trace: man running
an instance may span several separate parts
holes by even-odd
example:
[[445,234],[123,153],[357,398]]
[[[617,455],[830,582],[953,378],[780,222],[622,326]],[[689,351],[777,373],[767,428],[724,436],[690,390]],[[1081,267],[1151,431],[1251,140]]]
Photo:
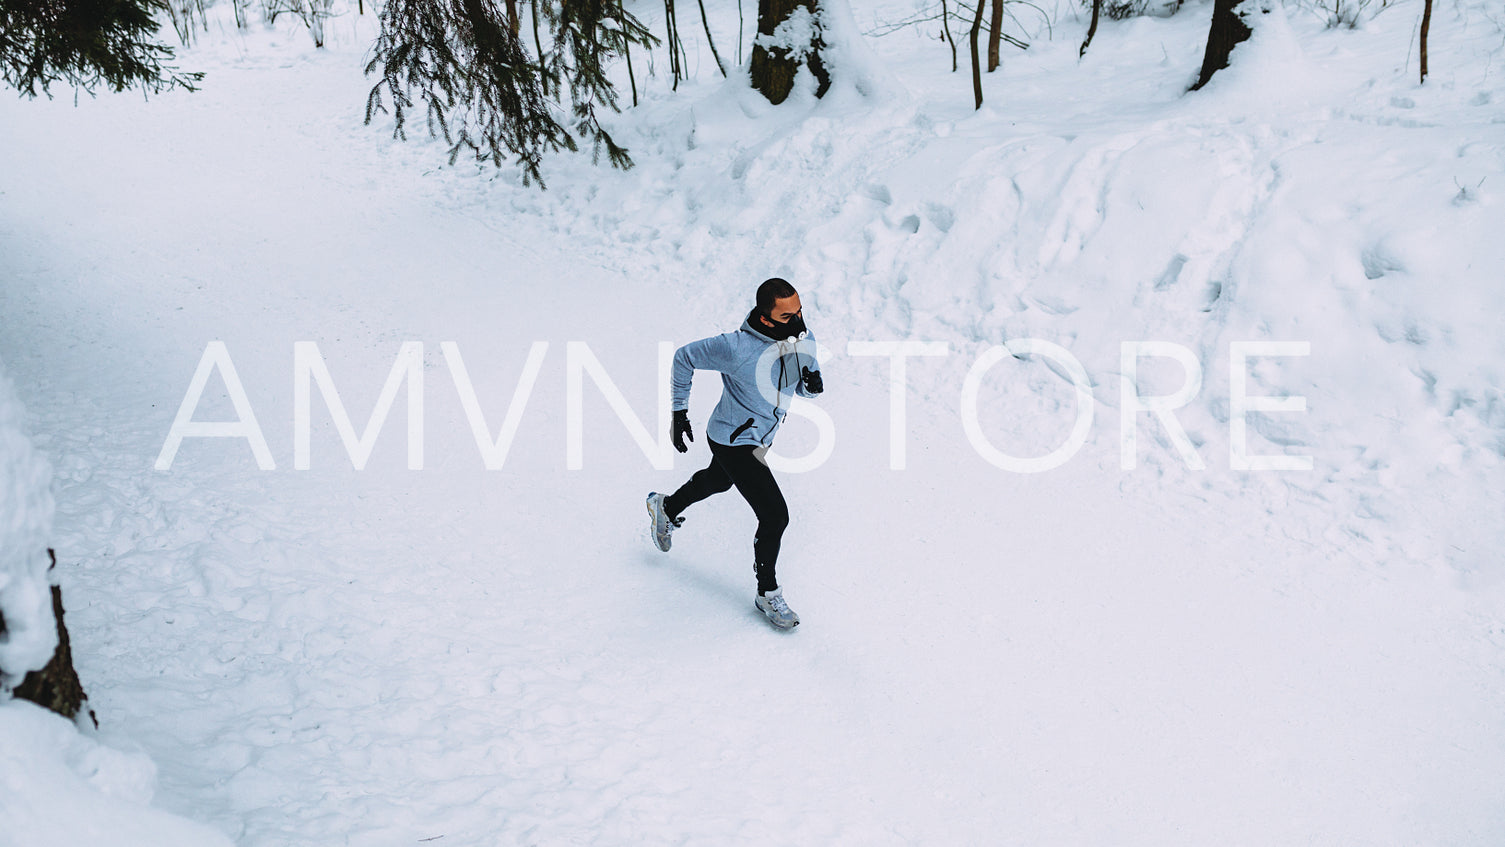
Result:
[[798,625],[799,617],[788,607],[774,573],[782,535],[789,521],[787,505],[766,461],[766,455],[794,393],[806,398],[821,394],[823,386],[813,338],[803,323],[799,295],[787,280],[771,277],[758,287],[755,306],[739,330],[692,342],[675,351],[672,375],[673,444],[680,453],[689,450],[683,439],[694,440],[688,416],[688,400],[694,370],[720,371],[724,391],[706,427],[712,461],[672,494],[649,493],[647,501],[655,544],[662,552],[670,549],[672,532],[683,524],[682,512],[691,505],[735,486],[755,512],[758,524],[754,539],[754,570],[757,581],[756,607],[776,626],[787,630]]

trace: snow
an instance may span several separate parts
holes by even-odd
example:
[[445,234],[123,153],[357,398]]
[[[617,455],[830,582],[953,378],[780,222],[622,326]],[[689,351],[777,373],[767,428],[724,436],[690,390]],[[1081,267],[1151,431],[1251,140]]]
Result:
[[814,40],[819,36],[820,27],[815,16],[807,7],[799,6],[782,22],[777,26],[771,35],[759,35],[754,38],[754,43],[769,50],[781,49],[787,52],[791,59],[798,61],[805,59],[809,53]]
[[157,771],[146,753],[120,751],[81,734],[68,720],[22,700],[0,703],[0,812],[6,823],[0,842],[10,845],[48,845],[52,847],[92,847],[103,844],[136,847],[228,847],[230,841],[216,831],[149,807]]
[[[78,667],[112,747],[144,750],[157,764],[157,808],[211,826],[239,844],[807,843],[818,844],[1499,844],[1505,836],[1502,531],[1505,353],[1499,329],[1505,84],[1495,67],[1504,37],[1485,2],[1448,2],[1433,13],[1432,78],[1419,87],[1409,49],[1419,2],[1396,2],[1350,31],[1294,5],[1268,16],[1205,90],[1192,95],[1210,3],[1163,18],[1103,21],[1086,58],[1068,5],[988,77],[981,111],[932,23],[854,47],[829,97],[768,106],[737,73],[724,81],[687,23],[693,81],[638,77],[643,103],[608,126],[639,165],[624,174],[566,155],[546,162],[547,193],[524,187],[514,171],[446,165],[442,146],[361,125],[372,17],[337,13],[320,52],[291,23],[242,35],[218,23],[183,60],[208,74],[198,94],[0,103],[0,156],[30,166],[0,170],[0,355],[30,415],[21,423],[55,467],[53,531]],[[753,611],[749,509],[731,494],[693,506],[667,557],[646,541],[642,496],[676,487],[708,458],[703,443],[659,472],[589,379],[579,400],[583,468],[567,470],[571,399],[567,343],[584,341],[643,424],[659,422],[658,347],[734,328],[760,280],[790,278],[824,344],[829,461],[780,478],[793,515],[779,574],[802,627],[776,634]],[[1064,347],[1090,379],[1094,417],[1081,450],[1054,470],[1026,475],[994,468],[968,439],[962,391],[981,357],[1035,337]],[[357,472],[317,391],[308,470],[294,469],[294,344],[314,340],[359,434],[405,342],[423,344],[424,468],[408,470],[408,397],[399,396],[363,470]],[[976,382],[976,428],[997,451],[1040,457],[1068,438],[1079,399],[1066,368],[1039,355],[1003,357]],[[187,438],[167,472],[152,467],[209,342],[223,341],[276,463],[262,472],[245,439]],[[1124,343],[1177,344],[1201,367],[1201,386],[1175,414],[1205,468],[1190,470],[1164,423],[1140,412],[1134,468],[1121,467]],[[1248,395],[1304,398],[1305,410],[1249,413],[1248,453],[1311,458],[1311,471],[1236,470],[1235,363],[1246,342],[1309,343],[1309,354],[1249,357]],[[891,363],[847,343],[897,340],[945,343],[947,354],[908,359],[904,471],[890,469]],[[487,471],[441,344],[460,351],[490,437],[517,415],[504,467]],[[1136,365],[1139,396],[1170,396],[1189,383],[1182,361],[1145,353]],[[86,792],[39,749],[5,763],[0,780],[49,766],[59,803]],[[776,450],[791,459],[820,449],[821,422],[793,413]],[[913,13],[913,4],[856,3],[846,26],[860,30]],[[12,703],[1,740],[62,730]],[[234,403],[215,374],[194,419],[234,420]],[[707,5],[724,57],[735,34],[733,7]],[[704,424],[717,393],[705,374],[691,395],[691,421]],[[147,766],[131,753],[110,780],[142,785]],[[524,375],[534,342],[548,342],[530,390]],[[61,734],[47,751],[90,742]]]
[[57,640],[52,610],[47,551],[54,507],[49,486],[51,470],[45,458],[33,446],[25,430],[25,412],[0,361],[0,623],[0,687],[9,688],[19,684],[28,671],[42,668],[53,655]]
[[[6,699],[0,705],[0,844],[64,847],[216,847],[230,843],[221,833],[150,807],[157,770],[144,752],[126,752],[84,735],[70,721],[25,701]],[[28,671],[43,668],[52,657],[57,645],[47,550],[51,538],[55,505],[51,489],[52,467],[27,436],[26,415],[6,371],[0,367],[0,530],[0,609],[5,625],[0,641],[0,664],[6,689],[19,684]]]

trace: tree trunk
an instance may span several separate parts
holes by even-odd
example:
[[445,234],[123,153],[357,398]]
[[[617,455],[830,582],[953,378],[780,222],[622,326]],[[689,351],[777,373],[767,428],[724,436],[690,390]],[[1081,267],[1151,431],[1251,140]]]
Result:
[[1098,26],[1100,14],[1102,6],[1102,0],[1093,0],[1092,13],[1091,21],[1088,32],[1079,51],[1079,59],[1084,55],[1094,36]]
[[698,0],[700,12],[703,24],[707,37],[709,46],[719,71],[721,72],[724,78],[728,76],[727,72],[721,60],[714,44],[713,38],[706,13],[703,0]]
[[[76,716],[86,701],[86,696],[72,663],[70,642],[64,621],[64,610],[59,586],[52,585],[51,596],[56,626],[58,645],[51,660],[40,670],[29,672],[13,693],[16,698],[30,701],[70,719]],[[55,553],[49,548],[48,553],[54,568],[56,563]],[[0,618],[0,634],[4,631],[3,618]],[[94,721],[92,709],[89,714]]]
[[1003,0],[992,0],[992,6],[988,44],[988,65],[987,69],[989,73],[994,72],[1000,63],[1000,52],[1001,32],[1003,20]]
[[1424,13],[1420,29],[1419,43],[1420,63],[1420,82],[1424,83],[1428,73],[1428,38],[1430,19],[1434,0],[1425,0]]
[[1198,82],[1191,89],[1198,90],[1207,84],[1215,72],[1228,66],[1230,55],[1235,46],[1249,38],[1252,33],[1251,29],[1237,13],[1238,8],[1246,0],[1214,0],[1214,9],[1202,67]]
[[546,65],[546,60],[539,34],[538,5],[541,0],[531,0],[530,5],[534,38],[538,61],[538,67],[537,72],[541,89],[547,97],[549,91],[549,76]]
[[633,101],[634,108],[639,105],[638,95],[635,83],[635,77],[631,61],[630,52],[630,43],[624,42],[623,46]]
[[[791,92],[800,61],[781,48],[766,49],[755,39],[750,66],[751,84],[773,104],[782,103]],[[758,21],[758,36],[772,36],[777,27],[798,9],[804,8],[819,19],[818,0],[759,0]],[[821,97],[829,90],[830,78],[821,57],[822,43],[818,35],[804,58],[817,80],[817,97]]]
[[972,63],[972,77],[975,101],[975,109],[980,109],[983,102],[983,97],[978,46],[979,33],[983,16],[984,6],[987,0],[977,0],[977,6],[974,19],[969,34],[971,63]]
[[958,69],[957,49],[949,28],[949,12],[947,6],[946,0],[941,0],[942,19],[945,38],[950,47],[953,63],[952,71],[956,72]]
[[677,91],[678,82],[686,74],[680,64],[679,53],[676,49],[676,23],[673,0],[665,0],[665,22],[666,34],[665,39],[668,50],[672,80],[671,90]]

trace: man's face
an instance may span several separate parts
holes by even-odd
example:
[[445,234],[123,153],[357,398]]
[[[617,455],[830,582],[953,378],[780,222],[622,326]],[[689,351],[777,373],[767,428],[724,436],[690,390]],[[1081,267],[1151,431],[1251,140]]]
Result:
[[[790,318],[801,313],[801,303],[797,293],[786,297],[776,299],[770,313],[774,322],[780,324],[787,323]],[[767,317],[763,317],[764,322],[772,326]]]

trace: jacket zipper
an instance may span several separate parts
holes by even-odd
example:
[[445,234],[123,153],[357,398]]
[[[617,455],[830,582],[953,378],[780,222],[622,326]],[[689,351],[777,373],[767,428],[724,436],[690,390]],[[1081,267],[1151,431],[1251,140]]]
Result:
[[754,425],[756,419],[749,417],[747,421],[738,427],[733,431],[729,440],[733,443],[738,436]]
[[[780,374],[778,382],[775,388],[776,399],[774,415],[774,423],[776,427],[778,423],[777,411],[781,410],[783,381],[786,375],[786,368],[784,362],[783,342],[775,341],[779,348],[779,354]],[[767,436],[759,440],[760,445],[766,446],[766,440]],[[770,428],[770,436],[773,432],[773,428]]]
[[[778,424],[777,412],[782,408],[782,393],[783,381],[787,373],[784,359],[783,342],[775,339],[775,343],[779,348],[780,375],[776,389],[776,398],[774,416],[774,425]],[[749,417],[748,421],[734,431],[730,439],[734,441],[736,437],[748,428],[754,423],[754,419]],[[798,364],[798,342],[791,346]],[[767,446],[765,442],[768,436],[765,436],[758,441],[761,446]],[[770,436],[773,432],[773,428],[770,428]]]

